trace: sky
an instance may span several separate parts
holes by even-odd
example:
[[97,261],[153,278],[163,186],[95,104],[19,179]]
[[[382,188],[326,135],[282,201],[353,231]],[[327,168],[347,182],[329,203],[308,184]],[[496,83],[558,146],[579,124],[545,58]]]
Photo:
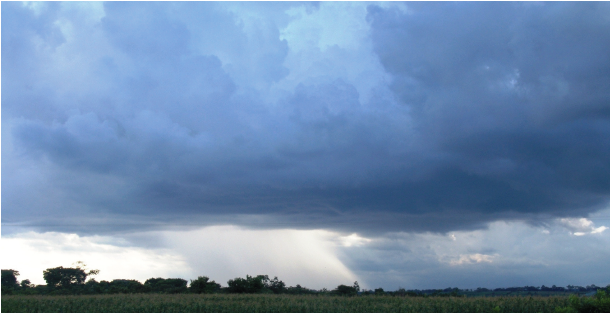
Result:
[[191,279],[205,275],[225,286],[228,279],[261,274],[276,276],[288,285],[331,289],[357,280],[362,288],[411,289],[610,284],[610,114],[610,4],[606,2],[388,2],[3,2],[1,6],[1,170],[2,268],[19,270],[21,277],[43,285],[42,270],[81,261],[101,271],[96,280],[172,277]]

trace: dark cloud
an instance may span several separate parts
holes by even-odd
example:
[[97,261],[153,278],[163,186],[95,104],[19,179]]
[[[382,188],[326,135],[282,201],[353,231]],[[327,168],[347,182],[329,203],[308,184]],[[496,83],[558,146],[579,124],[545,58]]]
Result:
[[[101,230],[176,223],[195,224],[231,221],[262,227],[327,228],[370,231],[444,231],[484,227],[487,222],[500,219],[536,220],[551,217],[586,215],[608,204],[610,193],[610,93],[609,32],[606,3],[505,4],[499,3],[407,4],[407,11],[370,5],[366,18],[370,25],[371,57],[379,61],[390,83],[373,91],[384,95],[364,102],[358,84],[334,72],[332,64],[344,61],[351,52],[338,45],[314,52],[296,52],[289,63],[290,42],[280,38],[281,28],[297,17],[283,13],[265,15],[259,6],[234,7],[211,3],[105,3],[103,17],[87,24],[66,13],[65,5],[52,5],[38,13],[18,3],[3,7],[2,56],[3,66],[3,183],[12,192],[3,194],[4,222],[34,223],[52,230],[87,224],[86,217],[96,217]],[[295,59],[319,58],[314,75],[296,82],[290,71]],[[269,5],[269,12],[286,12],[286,4]],[[74,24],[68,27],[56,22],[58,15]],[[23,172],[32,167],[41,168],[25,176]]]
[[133,3],[110,3],[104,5],[106,15],[102,20],[102,26],[113,44],[129,55],[140,58],[150,56],[161,59],[155,62],[163,62],[163,59],[178,59],[188,52],[188,47],[190,34],[184,24],[179,21],[174,21],[168,17],[171,7],[155,4],[144,6]]
[[[608,74],[609,59],[606,53],[610,37],[608,22],[599,12],[607,12],[608,6],[567,4],[560,5],[502,4],[465,4],[417,5],[408,13],[371,6],[369,12],[376,52],[384,66],[396,79],[392,87],[403,103],[411,108],[419,134],[447,155],[445,162],[454,169],[438,176],[427,190],[438,187],[446,201],[467,210],[482,208],[493,211],[542,212],[560,214],[580,214],[607,203],[609,191],[608,168],[608,129],[607,104]],[[463,202],[456,199],[453,193],[462,195]],[[444,189],[452,181],[455,185]]]

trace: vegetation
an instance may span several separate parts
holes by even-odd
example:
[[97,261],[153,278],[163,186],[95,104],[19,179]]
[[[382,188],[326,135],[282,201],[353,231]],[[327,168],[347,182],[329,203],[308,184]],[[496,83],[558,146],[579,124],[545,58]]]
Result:
[[221,285],[216,283],[217,282],[213,281],[210,282],[208,277],[204,276],[200,276],[195,280],[191,280],[190,287],[191,292],[198,294],[208,294],[215,293],[219,291],[220,291]]
[[88,275],[92,273],[86,273],[83,269],[79,268],[68,268],[58,267],[56,268],[49,268],[43,272],[43,276],[48,286],[56,287],[69,288],[76,285],[80,285],[84,283]]
[[604,290],[598,290],[594,297],[579,297],[572,294],[569,298],[569,306],[557,308],[554,313],[610,313],[610,285]]
[[19,276],[20,275],[18,271],[10,269],[7,270],[3,269],[1,271],[1,278],[2,294],[5,294],[5,291],[9,292],[15,290],[19,289],[19,285],[17,281],[17,276]]
[[252,294],[216,294],[206,295],[184,294],[169,295],[165,294],[140,294],[134,295],[57,296],[2,296],[2,309],[8,312],[62,312],[66,313],[75,312],[105,313],[122,312],[218,312],[230,312],[234,313],[247,312],[323,312],[327,313],[342,312],[380,312],[429,313],[436,312],[456,313],[483,312],[508,312],[555,313],[555,309],[569,305],[568,297],[511,297],[507,298],[421,297],[369,296],[350,297],[298,295]]
[[[422,312],[491,312],[610,313],[610,285],[604,289],[593,285],[585,287],[574,286],[562,287],[524,287],[466,290],[455,288],[420,290],[406,290],[402,288],[388,293],[381,288],[373,290],[361,290],[357,281],[352,286],[340,285],[333,290],[313,290],[301,286],[289,287],[275,276],[272,280],[267,275],[249,276],[228,280],[228,287],[224,287],[203,275],[189,282],[180,278],[151,278],[142,283],[136,280],[119,279],[98,282],[89,276],[98,274],[99,270],[86,270],[84,263],[80,262],[74,267],[66,268],[62,267],[50,268],[42,273],[47,284],[35,286],[28,280],[18,281],[19,272],[12,269],[2,270],[2,309],[8,312]],[[593,297],[577,295],[577,293],[596,292]],[[526,296],[535,293],[547,296]],[[550,296],[554,293],[564,296]]]
[[234,293],[241,294],[246,293],[250,294],[255,293],[260,293],[264,291],[265,287],[265,280],[269,280],[267,276],[261,275],[254,277],[247,275],[245,279],[243,278],[238,278],[232,279],[227,282],[228,286],[229,286],[227,290],[230,293]]

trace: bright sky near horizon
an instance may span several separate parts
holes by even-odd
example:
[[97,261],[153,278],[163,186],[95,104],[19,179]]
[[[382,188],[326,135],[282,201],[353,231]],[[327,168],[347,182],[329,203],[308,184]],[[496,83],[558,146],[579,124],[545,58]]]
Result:
[[460,288],[556,285],[609,285],[610,230],[610,2],[460,2],[454,3],[376,2],[2,2],[2,26],[2,152],[2,268],[18,269],[20,277],[41,284],[43,269],[81,261],[102,271],[97,279],[168,277],[191,279],[204,275],[226,286],[227,279],[262,274],[315,289],[359,282],[364,288]]

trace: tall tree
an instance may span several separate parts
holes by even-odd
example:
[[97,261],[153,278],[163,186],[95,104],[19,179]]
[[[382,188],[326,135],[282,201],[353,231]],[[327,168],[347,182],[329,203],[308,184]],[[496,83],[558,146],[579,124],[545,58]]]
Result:
[[1,284],[2,294],[8,294],[13,293],[11,292],[19,287],[17,280],[17,276],[19,276],[20,275],[18,271],[11,269],[2,269],[1,272]]
[[44,271],[43,272],[43,279],[47,282],[47,286],[54,287],[69,288],[76,285],[83,285],[87,277],[91,275],[97,275],[99,272],[99,270],[91,270],[87,272],[85,269],[86,265],[80,261],[75,263],[75,267],[67,268],[62,267],[50,268]]

